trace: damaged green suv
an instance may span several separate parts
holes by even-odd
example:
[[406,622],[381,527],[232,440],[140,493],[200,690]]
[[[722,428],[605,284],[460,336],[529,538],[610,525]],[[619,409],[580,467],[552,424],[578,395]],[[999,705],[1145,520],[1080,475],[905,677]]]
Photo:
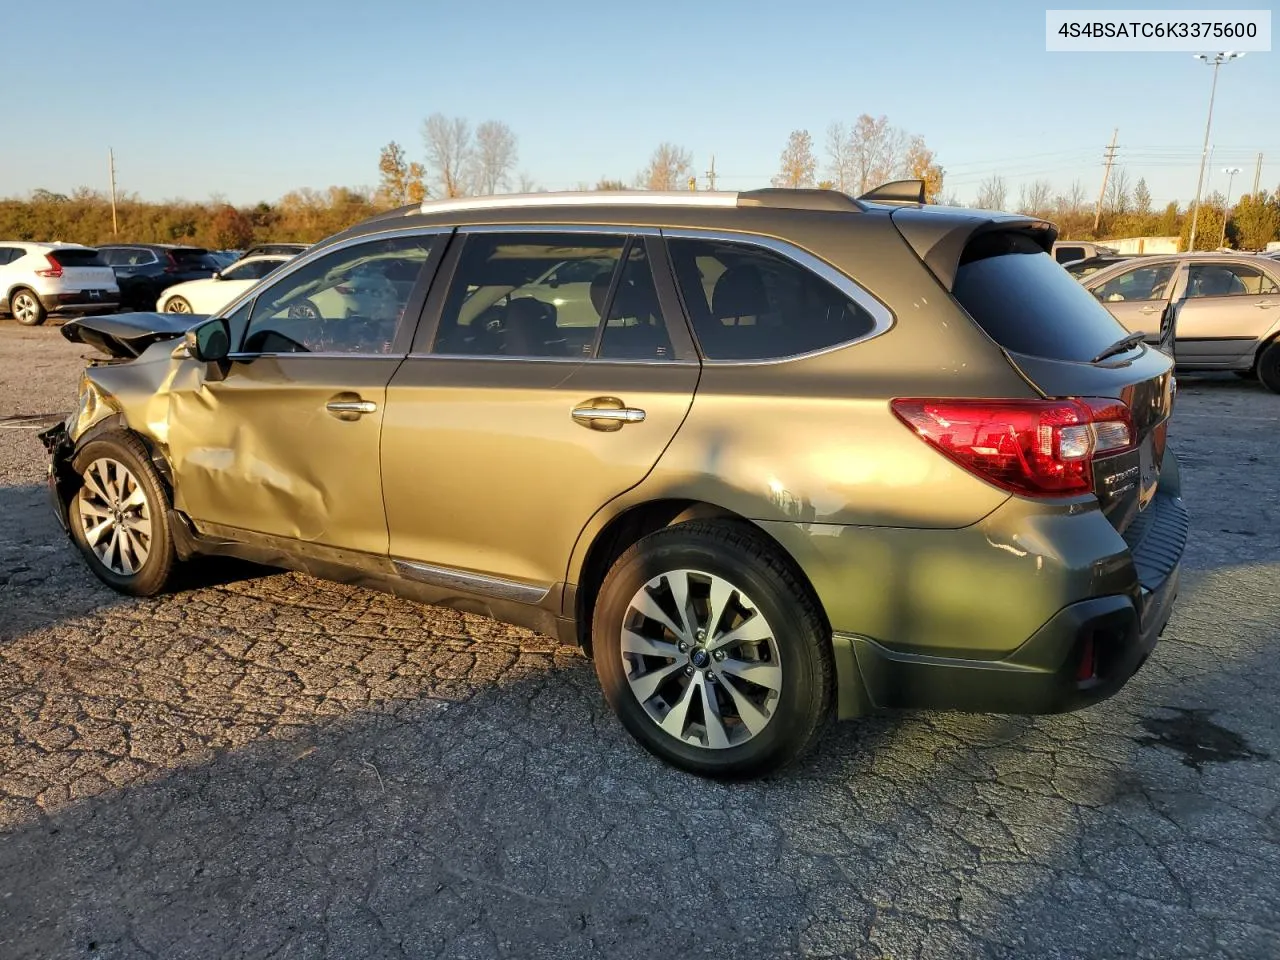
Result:
[[430,202],[381,215],[316,245],[210,318],[143,313],[72,321],[63,333],[110,355],[84,373],[77,412],[46,436],[55,509],[92,570],[115,589],[144,596],[163,589],[176,563],[205,554],[232,555],[492,616],[576,643],[593,658],[607,700],[640,744],[675,765],[707,775],[749,777],[801,756],[829,719],[896,707],[1035,713],[1080,709],[1116,692],[1147,658],[1171,613],[1188,523],[1166,434],[1175,391],[1169,355],[1129,333],[1051,258],[1055,227],[1031,217],[923,205],[922,184],[908,180],[856,199],[833,191],[548,194]]

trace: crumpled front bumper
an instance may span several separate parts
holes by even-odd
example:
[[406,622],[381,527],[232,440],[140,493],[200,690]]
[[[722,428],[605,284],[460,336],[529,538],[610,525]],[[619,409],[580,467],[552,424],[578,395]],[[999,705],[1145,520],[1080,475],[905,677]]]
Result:
[[71,466],[71,459],[74,447],[67,429],[67,422],[62,422],[38,434],[39,438],[49,453],[50,459],[47,470],[47,484],[52,507],[64,533],[70,533],[68,514],[69,504],[75,492],[76,478]]

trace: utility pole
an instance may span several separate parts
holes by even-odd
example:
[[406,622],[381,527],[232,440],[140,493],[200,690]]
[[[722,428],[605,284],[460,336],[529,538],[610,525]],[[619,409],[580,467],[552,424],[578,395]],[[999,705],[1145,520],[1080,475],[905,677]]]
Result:
[[1199,208],[1202,193],[1205,168],[1209,152],[1209,141],[1218,74],[1221,64],[1243,57],[1244,53],[1234,52],[1221,52],[1211,58],[1201,54],[1194,55],[1196,59],[1213,66],[1213,77],[1199,174],[1194,204],[1191,213],[1192,219],[1188,247],[1188,251],[1194,251],[1197,233]]
[[115,174],[113,150],[109,147],[109,173],[113,228],[113,237],[118,235]]
[[1096,207],[1093,231],[1096,238],[1099,229],[1103,203],[1110,173],[1115,157],[1118,131],[1117,127],[1113,131],[1113,139],[1107,148],[1103,181]]
[[714,154],[711,155],[710,167],[706,174],[708,182],[708,188],[711,192],[716,190],[716,181],[715,158]]
[[1222,228],[1218,248],[1225,246],[1225,236],[1227,224],[1231,209],[1230,203],[1231,189],[1234,177],[1241,172],[1241,168],[1237,167],[1232,167],[1228,168],[1223,168],[1223,172],[1229,176],[1226,196],[1224,206]]
[[1255,177],[1253,183],[1253,187],[1252,194],[1256,197],[1259,191],[1260,180],[1263,157],[1263,153],[1259,152],[1257,156],[1255,171]]

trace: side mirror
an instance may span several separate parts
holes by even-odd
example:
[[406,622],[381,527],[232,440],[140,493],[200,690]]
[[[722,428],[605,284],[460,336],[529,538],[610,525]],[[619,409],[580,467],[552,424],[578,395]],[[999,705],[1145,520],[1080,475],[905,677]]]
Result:
[[211,276],[211,279],[217,280],[222,278],[222,272],[220,269],[214,271]]
[[204,322],[187,331],[185,335],[185,342],[189,355],[200,362],[217,362],[225,359],[230,351],[230,340],[229,329],[226,319],[216,318]]

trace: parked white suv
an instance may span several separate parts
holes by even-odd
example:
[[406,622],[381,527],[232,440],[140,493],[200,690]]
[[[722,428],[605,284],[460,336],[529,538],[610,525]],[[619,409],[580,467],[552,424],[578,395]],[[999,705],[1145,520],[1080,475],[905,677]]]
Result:
[[95,249],[76,244],[0,241],[0,312],[9,312],[21,324],[29,326],[39,325],[51,314],[87,314],[113,311],[119,309],[120,293],[113,270],[101,260]]

